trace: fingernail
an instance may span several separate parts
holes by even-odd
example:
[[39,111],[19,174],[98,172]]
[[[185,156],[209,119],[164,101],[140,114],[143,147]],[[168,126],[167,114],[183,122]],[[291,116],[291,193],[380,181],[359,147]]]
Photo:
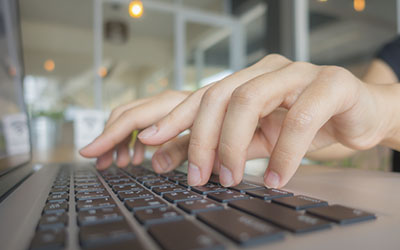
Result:
[[265,179],[265,183],[268,187],[273,188],[278,188],[280,183],[280,177],[277,173],[273,171],[269,171]]
[[164,159],[166,164],[163,165],[165,166],[162,166],[164,170],[165,170],[169,169],[172,164],[172,161],[169,155],[170,154],[164,153],[162,155]]
[[153,167],[153,169],[157,170],[155,169],[162,170],[162,168],[158,160],[157,159],[156,157],[154,160]]
[[190,186],[194,186],[198,185],[201,181],[201,177],[199,168],[195,165],[193,163],[189,163],[188,170],[188,183]]
[[168,170],[172,164],[172,160],[171,159],[167,153],[160,153],[156,155],[156,160],[159,164],[159,169],[163,171],[164,172]]
[[147,128],[140,133],[139,133],[138,137],[141,139],[145,139],[150,137],[156,134],[158,130],[157,126],[156,125],[152,125],[152,126]]
[[233,178],[232,173],[229,169],[222,165],[220,167],[220,181],[223,186],[228,187],[232,186],[234,182]]
[[96,162],[96,168],[98,169],[102,169],[103,165],[102,167],[102,161],[99,159],[97,159]]

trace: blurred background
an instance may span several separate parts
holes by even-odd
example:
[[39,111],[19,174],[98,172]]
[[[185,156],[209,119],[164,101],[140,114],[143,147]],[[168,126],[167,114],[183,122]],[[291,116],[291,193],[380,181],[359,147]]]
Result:
[[[386,42],[394,38],[399,30],[396,0],[198,0],[144,0],[140,1],[110,0],[19,0],[23,43],[25,74],[24,85],[25,97],[32,123],[33,144],[36,151],[47,151],[55,147],[69,147],[73,144],[77,149],[89,142],[102,131],[104,122],[113,108],[136,99],[154,95],[168,89],[185,90],[194,90],[226,76],[259,60],[269,53],[280,53],[294,60],[310,61],[317,64],[338,65],[346,67],[356,75],[361,76],[378,49]],[[390,151],[379,147],[366,152],[362,152],[348,159],[327,163],[336,166],[388,170],[390,165]]]

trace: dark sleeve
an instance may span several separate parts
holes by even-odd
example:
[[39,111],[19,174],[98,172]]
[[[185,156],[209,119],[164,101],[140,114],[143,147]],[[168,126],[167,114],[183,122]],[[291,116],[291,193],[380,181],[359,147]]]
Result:
[[376,57],[382,60],[388,64],[395,73],[398,79],[400,79],[400,37],[397,37],[397,38],[388,43],[378,51]]

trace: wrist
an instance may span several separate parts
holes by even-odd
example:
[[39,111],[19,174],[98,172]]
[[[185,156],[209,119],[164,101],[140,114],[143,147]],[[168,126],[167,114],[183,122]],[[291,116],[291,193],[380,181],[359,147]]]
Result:
[[378,113],[380,116],[375,119],[382,119],[384,126],[382,138],[380,145],[386,146],[396,150],[400,150],[400,84],[379,84],[374,87],[376,91],[375,92],[377,96]]

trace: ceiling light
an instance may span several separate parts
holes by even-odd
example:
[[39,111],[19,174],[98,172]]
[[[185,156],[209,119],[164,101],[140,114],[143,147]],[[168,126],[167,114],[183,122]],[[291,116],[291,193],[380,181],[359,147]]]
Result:
[[140,18],[142,16],[143,12],[143,5],[141,1],[131,1],[129,5],[129,15],[133,18]]
[[43,66],[46,71],[51,72],[55,69],[55,62],[53,60],[49,59],[45,61]]
[[358,12],[362,12],[365,8],[365,0],[354,0],[353,3],[354,10]]
[[107,76],[108,72],[107,68],[105,67],[100,67],[98,71],[98,75],[103,78]]

